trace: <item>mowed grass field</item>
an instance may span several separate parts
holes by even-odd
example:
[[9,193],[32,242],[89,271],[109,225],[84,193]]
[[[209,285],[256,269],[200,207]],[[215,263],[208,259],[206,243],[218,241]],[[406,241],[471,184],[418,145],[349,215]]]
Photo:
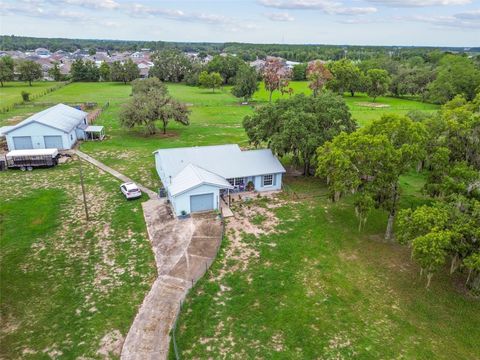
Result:
[[[346,93],[344,99],[349,107],[353,117],[360,126],[364,126],[373,120],[377,119],[384,115],[392,114],[405,115],[412,111],[422,111],[431,113],[439,109],[438,105],[424,103],[417,101],[406,99],[390,97],[378,97],[375,101],[375,105],[384,107],[379,107],[365,106],[369,103],[373,103],[372,98],[368,97],[365,93],[356,93],[354,97]],[[290,83],[290,87],[294,90],[294,94],[302,93],[310,95],[312,92],[308,86],[308,82],[304,81],[294,81]],[[253,98],[254,101],[265,102],[269,100],[269,94],[265,89],[262,83]],[[272,100],[283,98],[289,98],[288,94],[281,95],[278,91],[273,93]]]
[[144,223],[140,201],[126,201],[119,191],[119,181],[87,164],[83,165],[90,221],[85,220],[79,177],[78,160],[52,169],[36,169],[31,172],[12,171],[0,172],[0,235],[0,256],[1,260],[0,281],[2,329],[0,333],[0,359],[100,359],[120,351],[122,339],[126,334],[140,305],[156,274],[153,258]]
[[[289,178],[286,187],[300,195],[300,200],[283,193],[280,206],[272,210],[276,225],[271,232],[257,236],[243,234],[239,243],[229,234],[218,259],[205,279],[201,280],[190,294],[181,316],[177,335],[183,358],[346,358],[415,358],[424,359],[437,358],[480,359],[475,335],[480,327],[479,303],[461,292],[461,279],[450,279],[446,271],[434,278],[430,289],[426,290],[407,248],[382,242],[386,214],[380,210],[371,216],[364,232],[358,234],[356,218],[348,200],[332,205],[326,198],[324,185],[317,179]],[[21,296],[13,292],[7,297],[2,296],[2,311],[14,313],[6,321],[8,348],[4,357],[43,358],[39,349],[62,351],[67,359],[83,354],[96,359],[104,336],[117,330],[124,336],[153,275],[152,260],[146,238],[139,202],[123,202],[119,194],[117,181],[90,168],[87,188],[92,206],[98,207],[96,218],[99,222],[84,238],[77,170],[74,163],[51,170],[36,170],[32,173],[8,172],[0,175],[10,185],[2,187],[9,205],[2,207],[2,229],[10,229],[5,241],[7,261],[11,280],[21,275],[16,286],[27,284]],[[213,94],[208,90],[177,84],[168,84],[171,96],[188,104],[192,112],[190,127],[170,123],[167,135],[145,136],[142,129],[127,130],[120,127],[118,119],[122,104],[129,99],[131,86],[115,83],[74,83],[42,97],[41,102],[110,102],[110,106],[96,122],[106,127],[107,140],[80,144],[80,149],[147,186],[156,189],[160,184],[154,168],[153,151],[160,148],[231,143],[249,146],[241,123],[243,118],[268,99],[268,95],[261,86],[250,106],[243,106],[226,88]],[[354,118],[362,125],[386,113],[404,114],[412,110],[435,111],[438,107],[409,100],[379,97],[376,102],[390,104],[389,108],[373,109],[360,107],[357,102],[371,102],[366,96],[346,97]],[[421,203],[422,177],[414,174],[402,179],[403,206]],[[91,282],[97,263],[103,263],[112,292],[102,295]],[[245,258],[245,271],[227,271],[238,266],[238,260],[229,257],[244,248],[250,249],[255,256]],[[14,225],[21,220],[33,226],[18,242],[12,241]],[[106,247],[115,261],[114,265],[105,260],[102,231],[110,224],[111,243]],[[55,206],[47,207],[44,215],[30,209],[29,198],[41,204],[51,198]],[[94,292],[96,312],[88,302],[76,312],[86,295]],[[119,275],[122,281],[116,284],[115,269],[128,267],[132,273]],[[267,223],[263,215],[252,216],[252,222],[263,228]],[[88,261],[72,255],[79,245],[88,256]],[[23,108],[15,110],[16,121],[33,111]],[[305,82],[292,83],[297,92],[309,91]],[[138,237],[135,243],[112,240],[128,238],[132,230]],[[31,312],[23,298],[36,299]],[[1,124],[10,123],[8,116],[0,115]],[[72,206],[77,210],[75,220],[69,213]],[[54,244],[67,244],[67,249],[56,249]],[[31,276],[32,269],[38,269],[39,275]],[[48,322],[58,312],[52,327]],[[8,195],[11,185],[18,191]],[[28,272],[21,273],[29,261]]]
[[[429,290],[424,287],[426,279],[419,276],[419,269],[411,260],[408,248],[381,240],[386,224],[386,214],[379,210],[370,216],[364,231],[356,231],[358,224],[349,198],[334,205],[325,196],[325,188],[317,179],[287,178],[285,182],[289,191],[295,191],[299,198],[283,193],[277,202],[265,201],[236,205],[234,212],[245,212],[252,223],[269,232],[256,236],[242,231],[251,227],[242,225],[238,231],[235,218],[227,219],[228,225],[227,237],[217,260],[207,274],[190,293],[182,310],[176,333],[181,358],[222,359],[461,359],[480,359],[479,337],[480,333],[480,305],[477,299],[470,298],[460,291],[463,279],[449,277],[446,269],[435,277]],[[402,199],[402,206],[421,203],[420,191],[423,181],[421,176],[413,174],[402,179],[402,187],[407,195]],[[175,359],[172,350],[169,359]]]
[[33,95],[37,95],[35,94],[41,93],[47,89],[53,87],[58,84],[57,82],[41,81],[32,82],[32,86],[29,86],[28,82],[5,82],[3,87],[0,87],[0,94],[1,104],[0,108],[6,105],[22,102],[22,98],[21,94],[23,90]]
[[[230,143],[237,143],[241,146],[248,146],[248,141],[242,126],[242,121],[245,116],[252,113],[255,106],[260,106],[268,101],[268,94],[261,83],[250,105],[241,105],[240,100],[232,96],[228,86],[213,93],[208,89],[202,89],[181,84],[168,84],[170,94],[175,98],[188,104],[191,111],[191,124],[187,127],[173,122],[169,124],[167,136],[159,132],[153,136],[146,136],[141,128],[129,130],[121,127],[119,123],[119,114],[121,110],[121,104],[128,100],[131,93],[131,86],[119,83],[72,83],[56,91],[43,96],[39,101],[47,103],[64,102],[96,102],[100,105],[109,102],[110,106],[97,121],[97,124],[106,126],[107,141],[85,143],[81,145],[81,150],[91,154],[107,164],[154,189],[160,186],[155,170],[152,152],[160,148]],[[384,97],[378,98],[376,103],[388,105],[390,107],[377,109],[359,106],[358,103],[372,101],[363,94],[353,97],[345,96],[353,116],[361,126],[385,114],[405,114],[413,110],[432,112],[436,110],[437,106],[415,101]],[[44,108],[36,106],[16,109],[9,113],[0,115],[0,125],[11,125],[18,122],[23,118]],[[310,93],[307,82],[292,82],[291,85],[296,93]],[[273,100],[281,97],[280,92],[274,92]]]

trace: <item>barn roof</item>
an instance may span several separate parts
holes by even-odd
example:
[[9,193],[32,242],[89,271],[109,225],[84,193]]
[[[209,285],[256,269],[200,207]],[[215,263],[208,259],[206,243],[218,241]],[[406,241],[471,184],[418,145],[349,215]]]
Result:
[[87,113],[72,107],[63,104],[59,104],[46,109],[31,116],[4,132],[4,135],[33,122],[42,124],[62,131],[68,133],[82,122],[87,115]]

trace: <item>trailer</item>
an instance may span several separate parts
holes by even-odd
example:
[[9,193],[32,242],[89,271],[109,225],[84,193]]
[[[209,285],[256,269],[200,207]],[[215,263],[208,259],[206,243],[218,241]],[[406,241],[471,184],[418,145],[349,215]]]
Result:
[[5,159],[5,168],[18,168],[23,171],[27,170],[30,171],[37,167],[51,167],[57,165],[59,156],[58,149],[30,149],[26,150],[14,150],[6,154]]

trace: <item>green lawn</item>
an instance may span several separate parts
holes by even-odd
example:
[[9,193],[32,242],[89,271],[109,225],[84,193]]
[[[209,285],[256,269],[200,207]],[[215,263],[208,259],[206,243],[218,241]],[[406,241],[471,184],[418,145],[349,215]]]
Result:
[[9,171],[0,173],[0,199],[0,248],[1,264],[0,281],[2,328],[0,335],[0,358],[11,359],[79,358],[100,359],[102,350],[118,351],[114,347],[102,345],[102,337],[125,336],[141,303],[155,276],[153,257],[147,237],[140,201],[125,201],[118,188],[118,181],[90,166],[84,165],[86,188],[91,220],[86,224],[82,205],[77,162],[50,169],[37,169],[32,172]]
[[[243,117],[252,113],[254,107],[269,100],[262,83],[254,97],[251,105],[241,105],[240,100],[232,96],[228,86],[213,93],[209,90],[178,84],[168,84],[169,90],[173,97],[188,104],[191,110],[191,124],[187,127],[174,123],[170,123],[167,136],[160,134],[149,137],[145,136],[141,129],[127,130],[120,127],[118,119],[122,103],[128,100],[131,90],[131,86],[118,83],[74,83],[42,97],[41,102],[96,102],[100,104],[110,102],[110,106],[98,120],[97,124],[105,126],[108,137],[104,142],[83,143],[81,149],[95,156],[109,165],[154,189],[159,186],[158,177],[155,172],[152,152],[159,148],[230,143],[236,143],[247,147],[248,142],[241,124]],[[356,102],[370,101],[366,97],[360,95],[353,98],[344,97],[352,110],[352,115],[362,125],[386,113],[398,113],[403,114],[415,109],[433,111],[438,107],[414,101],[392,98],[379,98],[376,103],[387,103],[391,107],[384,109],[375,109],[359,107]],[[15,121],[43,108],[24,108],[15,110],[10,114]],[[304,92],[309,93],[307,82],[291,82],[296,93]],[[0,114],[0,125],[13,123],[6,114]],[[273,99],[279,98],[280,94],[276,92]]]
[[[349,199],[334,205],[326,199],[324,187],[317,179],[287,179],[288,188],[297,193],[301,199],[293,202],[283,193],[283,206],[271,210],[277,218],[278,224],[274,232],[258,236],[243,233],[238,241],[232,241],[235,235],[229,231],[217,260],[207,274],[190,293],[182,310],[177,331],[177,340],[182,358],[285,359],[479,359],[478,338],[480,326],[480,303],[460,292],[462,279],[449,277],[446,270],[434,278],[430,289],[425,289],[425,278],[419,278],[419,268],[412,263],[408,248],[383,242],[382,237],[386,223],[386,214],[380,210],[372,214],[363,233],[357,232],[357,221]],[[418,192],[423,179],[416,175],[402,179],[402,185],[408,195],[416,194],[416,202],[421,201]],[[238,212],[249,210],[255,214],[269,203],[261,202],[234,208]],[[252,225],[262,224],[266,221],[256,215],[251,220]],[[412,199],[406,196],[402,204],[407,205]]]
[[42,81],[40,82],[33,82],[31,87],[27,82],[6,82],[3,87],[0,87],[0,108],[14,103],[18,103],[22,102],[21,92],[24,91],[28,92],[32,95],[36,94],[41,93],[47,89],[55,86],[59,83],[55,82]]
[[[406,115],[409,111],[418,110],[429,112],[433,112],[439,109],[438,105],[424,103],[414,100],[390,97],[380,97],[375,100],[375,104],[385,105],[388,107],[377,108],[362,106],[358,103],[369,103],[373,100],[364,93],[357,93],[353,98],[349,94],[345,94],[344,98],[351,111],[353,117],[357,122],[361,126],[368,124],[372,120],[377,119],[386,114],[395,114]],[[304,81],[293,81],[289,84],[293,89],[295,94],[302,93],[311,94],[311,91],[308,87],[308,82]],[[262,83],[253,98],[256,102],[266,102],[269,98],[269,94],[265,89]],[[273,94],[272,99],[275,100],[281,98],[288,98],[289,94],[281,95],[278,91]]]
[[[434,279],[431,289],[426,290],[406,247],[382,243],[381,238],[387,215],[380,210],[371,216],[364,233],[358,233],[356,219],[348,201],[333,205],[325,199],[325,188],[315,179],[290,179],[286,186],[300,194],[301,200],[286,199],[275,211],[277,231],[258,237],[244,235],[240,243],[260,256],[247,259],[245,271],[228,272],[242,262],[229,249],[237,243],[230,236],[208,276],[191,293],[181,317],[178,336],[184,358],[222,358],[231,353],[246,358],[404,358],[479,358],[472,334],[480,327],[479,304],[460,292],[459,279],[450,280],[444,272]],[[119,194],[117,181],[89,167],[87,185],[95,219],[86,228],[82,221],[77,170],[73,164],[50,170],[36,170],[31,173],[9,172],[0,175],[3,186],[0,194],[7,204],[1,208],[2,252],[2,315],[6,320],[1,357],[18,358],[24,352],[36,351],[32,358],[40,358],[39,350],[61,351],[65,358],[96,357],[101,337],[115,330],[125,334],[154,274],[139,202],[124,202]],[[188,104],[192,112],[190,127],[170,123],[167,135],[145,136],[141,129],[129,130],[121,128],[118,121],[121,104],[128,100],[131,86],[114,83],[73,83],[42,97],[41,102],[110,102],[110,106],[96,122],[106,127],[107,138],[103,141],[82,143],[80,149],[154,190],[159,185],[152,152],[158,148],[231,143],[249,145],[240,122],[256,106],[267,101],[268,95],[261,88],[250,105],[244,106],[225,88],[216,92],[178,84],[168,84],[171,95]],[[387,104],[388,108],[374,109],[362,107],[357,102],[371,102],[366,96],[346,97],[354,118],[362,125],[386,113],[405,113],[412,110],[435,111],[435,106],[404,99],[380,98],[376,102]],[[404,207],[424,202],[419,193],[424,177],[413,174],[402,179]],[[249,214],[253,226],[268,227],[270,220],[264,213]],[[22,108],[10,113],[20,118],[40,109]],[[305,82],[292,82],[296,92],[309,91]],[[107,291],[93,285],[98,278],[105,282]],[[1,113],[0,124],[13,123]],[[17,231],[15,226],[20,223],[29,225]],[[258,200],[260,207],[268,205]]]

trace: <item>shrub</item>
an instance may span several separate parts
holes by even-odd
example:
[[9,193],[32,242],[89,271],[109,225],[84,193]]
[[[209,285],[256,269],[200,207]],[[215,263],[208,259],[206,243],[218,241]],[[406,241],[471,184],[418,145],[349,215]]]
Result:
[[25,91],[22,91],[21,94],[23,101],[26,102],[30,101],[30,93]]

